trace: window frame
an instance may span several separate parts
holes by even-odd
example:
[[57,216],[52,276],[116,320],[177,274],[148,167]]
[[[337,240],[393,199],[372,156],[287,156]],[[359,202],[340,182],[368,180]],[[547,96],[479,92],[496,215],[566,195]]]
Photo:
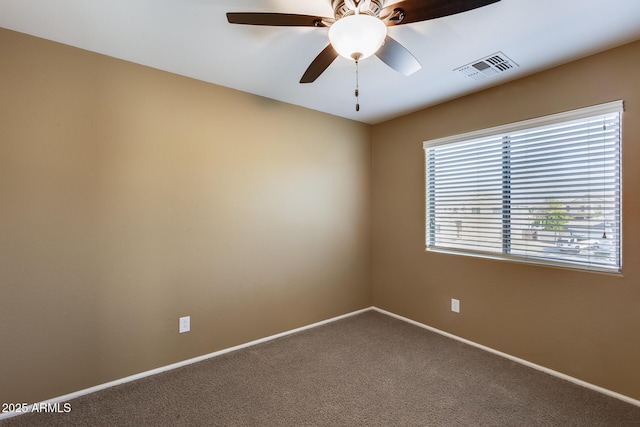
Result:
[[[622,100],[597,105],[493,127],[451,136],[424,141],[423,146],[425,154],[425,250],[431,252],[436,252],[510,261],[521,262],[538,265],[562,267],[573,269],[617,274],[621,274],[623,258],[622,249],[622,185],[622,128],[624,105]],[[431,207],[429,203],[431,191],[434,185],[429,174],[429,149],[438,146],[489,138],[494,138],[532,129],[613,113],[619,113],[619,135],[618,144],[617,183],[620,196],[618,201],[617,208],[617,265],[611,267],[574,262],[560,259],[539,258],[528,256],[520,256],[509,252],[509,247],[512,234],[502,234],[502,252],[485,252],[473,249],[449,248],[435,246],[435,240],[430,242],[431,232],[435,232],[435,224],[429,224],[430,208],[433,216],[436,207]],[[509,216],[511,205],[505,199],[503,194],[502,204],[502,214]],[[508,161],[509,157],[502,157]]]

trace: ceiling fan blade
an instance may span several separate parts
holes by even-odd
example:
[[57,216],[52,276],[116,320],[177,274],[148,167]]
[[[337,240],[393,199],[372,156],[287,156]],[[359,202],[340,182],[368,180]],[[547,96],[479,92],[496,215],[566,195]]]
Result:
[[386,36],[384,44],[376,53],[377,57],[390,67],[406,76],[410,75],[422,68],[421,65],[415,57],[401,44],[389,36]]
[[306,15],[274,13],[235,13],[231,12],[226,14],[229,23],[236,24],[258,25],[269,26],[302,26],[323,27],[335,21],[334,19],[325,17]]
[[339,55],[330,43],[312,62],[307,69],[301,78],[300,83],[311,83],[315,81],[328,67]]
[[[380,13],[380,17],[384,18],[390,16],[392,18],[385,21],[388,26],[404,24],[434,19],[455,14],[464,12],[498,2],[499,0],[404,0],[384,8]],[[402,13],[396,13],[399,9]]]

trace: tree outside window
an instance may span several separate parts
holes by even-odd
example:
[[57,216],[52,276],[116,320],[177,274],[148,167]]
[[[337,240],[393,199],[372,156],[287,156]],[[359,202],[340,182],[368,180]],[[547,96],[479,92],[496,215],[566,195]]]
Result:
[[547,231],[553,231],[557,240],[558,232],[565,230],[565,225],[573,218],[569,215],[568,215],[566,210],[559,200],[547,200],[548,207],[538,211],[539,212],[534,212],[535,220],[534,218],[533,226],[540,227]]

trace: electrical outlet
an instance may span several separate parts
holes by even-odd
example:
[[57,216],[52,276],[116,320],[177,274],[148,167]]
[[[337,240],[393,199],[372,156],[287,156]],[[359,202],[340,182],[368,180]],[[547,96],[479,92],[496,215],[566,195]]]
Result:
[[460,313],[460,301],[457,299],[453,299],[452,297],[451,302],[451,311],[452,311],[456,313]]
[[183,317],[179,318],[179,333],[183,333],[191,331],[190,330],[190,316],[185,316],[187,317]]

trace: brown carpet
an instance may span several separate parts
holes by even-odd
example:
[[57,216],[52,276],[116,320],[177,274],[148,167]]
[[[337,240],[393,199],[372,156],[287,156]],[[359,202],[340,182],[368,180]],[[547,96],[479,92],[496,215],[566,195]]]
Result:
[[1,427],[26,426],[581,426],[640,426],[640,408],[579,386],[374,311],[370,311],[345,319],[187,366],[71,400],[72,410],[69,414],[28,414],[1,421]]

